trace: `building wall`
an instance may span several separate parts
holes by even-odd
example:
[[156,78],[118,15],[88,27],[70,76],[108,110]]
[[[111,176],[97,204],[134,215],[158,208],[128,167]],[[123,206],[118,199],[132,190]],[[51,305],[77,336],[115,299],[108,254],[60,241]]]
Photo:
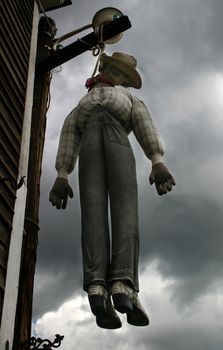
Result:
[[[1,317],[7,266],[7,261],[14,210],[15,198],[16,193],[10,183],[17,183],[20,149],[24,112],[29,59],[33,16],[34,0],[1,0],[0,5],[1,17],[0,21],[1,45],[0,64],[1,68],[0,75],[1,86],[0,97],[0,321]],[[7,179],[11,181],[2,181],[2,179]]]

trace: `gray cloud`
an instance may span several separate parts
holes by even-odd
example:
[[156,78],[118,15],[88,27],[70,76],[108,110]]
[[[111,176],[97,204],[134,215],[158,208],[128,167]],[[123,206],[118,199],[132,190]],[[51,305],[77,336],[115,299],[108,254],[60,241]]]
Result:
[[[159,261],[159,270],[164,278],[173,278],[177,281],[173,288],[173,294],[176,301],[186,303],[191,302],[199,296],[206,293],[209,288],[212,288],[216,278],[223,279],[222,268],[223,263],[221,226],[222,218],[222,210],[217,205],[211,201],[197,198],[196,196],[176,196],[158,201],[155,205],[148,200],[144,202],[145,206],[141,209],[142,241],[142,265],[146,266],[148,262],[158,257]],[[150,208],[146,212],[145,208]],[[148,217],[152,219],[145,219]]]
[[60,304],[74,293],[80,291],[82,284],[82,276],[81,278],[82,268],[81,263],[82,259],[81,255],[80,222],[79,195],[77,186],[73,186],[75,198],[72,202],[69,202],[66,211],[58,210],[51,206],[48,200],[50,189],[54,180],[52,176],[48,179],[44,177],[42,179],[40,213],[40,230],[39,237],[37,275],[35,282],[35,300],[33,313],[35,319],[43,313],[58,308]]
[[186,329],[181,328],[180,331],[177,326],[176,324],[176,328],[162,332],[160,332],[159,337],[154,338],[148,336],[141,339],[141,342],[145,344],[149,344],[153,349],[157,350],[161,349],[170,350],[179,350],[179,346],[181,350],[186,350],[189,348],[195,348],[198,350],[207,349],[219,350],[222,345],[222,338],[219,332],[219,328],[218,330],[213,332],[210,338],[210,333],[205,334],[203,327],[198,326],[194,327],[194,324],[191,328],[188,324]]

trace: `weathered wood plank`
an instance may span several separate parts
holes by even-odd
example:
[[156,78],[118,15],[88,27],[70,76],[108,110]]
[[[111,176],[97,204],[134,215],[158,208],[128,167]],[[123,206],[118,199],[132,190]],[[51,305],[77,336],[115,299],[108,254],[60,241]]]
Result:
[[6,269],[7,265],[7,256],[6,247],[1,244],[1,241],[0,244],[0,267],[4,269]]
[[5,283],[5,275],[4,271],[0,266],[0,288],[3,292],[4,291]]

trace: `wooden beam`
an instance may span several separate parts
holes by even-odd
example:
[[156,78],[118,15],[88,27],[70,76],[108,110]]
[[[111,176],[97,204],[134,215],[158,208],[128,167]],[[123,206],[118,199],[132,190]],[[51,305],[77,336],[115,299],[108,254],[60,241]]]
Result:
[[[42,60],[37,63],[37,72],[44,73],[60,65],[81,54],[94,47],[98,44],[98,39],[94,32],[89,34],[69,45],[60,50],[56,51],[50,56]],[[127,16],[122,16],[116,19],[103,26],[103,41],[110,39],[114,36],[131,28],[131,24]]]

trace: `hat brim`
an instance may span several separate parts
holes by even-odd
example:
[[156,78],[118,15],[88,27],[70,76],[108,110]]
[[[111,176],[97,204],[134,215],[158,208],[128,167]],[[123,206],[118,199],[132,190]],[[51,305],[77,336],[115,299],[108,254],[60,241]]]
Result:
[[126,63],[122,62],[121,61],[106,55],[104,52],[101,57],[101,62],[110,64],[117,68],[129,77],[129,86],[138,89],[140,89],[142,85],[142,80],[139,74],[136,69],[132,67]]

